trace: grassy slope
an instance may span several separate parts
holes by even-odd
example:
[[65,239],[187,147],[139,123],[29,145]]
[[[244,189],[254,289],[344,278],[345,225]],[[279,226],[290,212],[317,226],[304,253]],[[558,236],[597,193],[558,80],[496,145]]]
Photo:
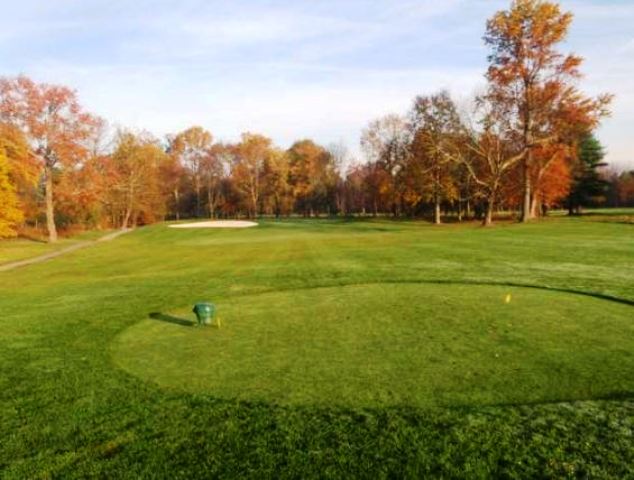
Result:
[[89,240],[93,240],[103,235],[103,232],[95,231],[89,231],[67,238],[62,238],[57,242],[52,244],[45,241],[32,240],[24,238],[11,239],[7,240],[0,240],[0,265],[33,257],[53,252],[76,244],[83,241]]
[[241,231],[177,231],[155,226],[51,262],[0,275],[0,439],[0,467],[7,477],[113,475],[134,477],[156,475],[187,478],[198,474],[267,476],[280,471],[286,476],[339,476],[343,472],[375,477],[397,474],[443,474],[447,476],[534,475],[587,475],[620,477],[634,474],[634,392],[622,392],[622,399],[574,403],[452,409],[301,407],[277,407],[269,404],[226,401],[204,394],[185,394],[156,387],[113,367],[111,352],[113,338],[151,313],[187,305],[200,298],[224,299],[280,289],[391,281],[448,280],[525,283],[589,291],[634,300],[634,233],[630,225],[564,219],[527,226],[506,226],[488,230],[467,226],[432,227],[424,224],[381,222],[292,222]]

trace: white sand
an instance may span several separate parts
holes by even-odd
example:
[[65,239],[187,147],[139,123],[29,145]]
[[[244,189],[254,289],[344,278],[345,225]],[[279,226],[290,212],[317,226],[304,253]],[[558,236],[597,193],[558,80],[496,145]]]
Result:
[[170,228],[247,228],[257,226],[258,224],[254,222],[249,221],[227,220],[215,220],[213,221],[205,221],[201,222],[189,223],[177,224],[169,225]]

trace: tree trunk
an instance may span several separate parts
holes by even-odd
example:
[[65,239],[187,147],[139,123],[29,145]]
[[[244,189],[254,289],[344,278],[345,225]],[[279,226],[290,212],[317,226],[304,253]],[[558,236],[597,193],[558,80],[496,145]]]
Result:
[[208,206],[210,220],[211,219],[215,218],[215,203],[210,188],[208,188],[207,194]]
[[440,203],[440,170],[437,168],[435,177],[434,196],[434,224],[439,225],[441,224]]
[[197,175],[196,177],[195,175],[194,181],[195,185],[196,203],[196,211],[195,213],[197,218],[200,218],[201,214],[201,200],[200,191],[201,189],[200,180]]
[[483,226],[487,227],[492,225],[493,221],[493,213],[495,205],[495,195],[491,194],[487,200],[486,211],[483,221]]
[[435,194],[434,199],[434,224],[438,225],[442,224],[441,223],[440,200],[439,195]]
[[127,209],[122,223],[121,230],[126,230],[128,227],[129,221],[132,213],[130,208]]
[[179,199],[180,199],[179,189],[177,188],[175,189],[174,190],[175,208],[175,212],[176,220],[180,220],[179,203],[180,203]]
[[[529,158],[526,158],[523,163],[523,198],[522,213],[521,222],[528,222],[531,218],[531,194],[532,192],[530,175]],[[527,157],[532,157],[532,153],[529,148],[529,150],[527,153]]]
[[132,214],[133,208],[134,188],[131,184],[128,198],[128,203],[126,209],[125,215],[123,220],[121,229],[124,230],[128,229],[129,222]]
[[530,175],[530,171],[533,161],[533,132],[532,128],[533,124],[531,94],[531,87],[532,83],[529,78],[524,78],[524,89],[523,93],[524,97],[524,123],[523,127],[525,155],[523,161],[523,200],[521,221],[525,223],[531,219],[531,211],[532,183]]
[[53,171],[52,167],[47,165],[45,168],[45,191],[46,213],[46,217],[48,236],[49,242],[52,243],[56,242],[58,238],[54,215],[53,183]]
[[530,210],[530,218],[537,218],[539,215],[540,209],[539,207],[541,202],[540,202],[538,197],[534,195],[531,199]]
[[463,220],[462,198],[463,197],[459,194],[457,202],[457,209],[458,221],[460,224]]

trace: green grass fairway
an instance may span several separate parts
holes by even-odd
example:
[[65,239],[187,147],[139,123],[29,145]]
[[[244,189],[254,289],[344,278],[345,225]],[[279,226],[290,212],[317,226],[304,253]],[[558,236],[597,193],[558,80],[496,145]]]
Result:
[[122,333],[114,344],[115,362],[141,378],[185,391],[202,392],[222,398],[289,404],[339,405],[349,407],[476,405],[554,401],[607,397],[634,390],[634,307],[589,297],[534,289],[469,285],[384,283],[286,291],[227,299],[219,303],[221,328],[187,328],[177,320],[187,320],[188,309],[173,316],[162,314],[138,323]]
[[[0,478],[401,478],[634,477],[634,227],[621,219],[628,211],[617,216],[558,218],[528,225],[507,224],[486,230],[472,224],[435,227],[422,222],[317,220],[266,221],[256,228],[240,230],[176,230],[159,224],[35,265],[0,273]],[[222,327],[192,328],[191,305],[202,299],[216,302]]]

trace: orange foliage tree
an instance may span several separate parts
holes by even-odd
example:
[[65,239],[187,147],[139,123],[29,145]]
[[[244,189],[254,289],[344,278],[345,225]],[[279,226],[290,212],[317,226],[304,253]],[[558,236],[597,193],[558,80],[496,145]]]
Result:
[[202,208],[202,200],[201,193],[203,185],[203,170],[205,166],[205,162],[209,157],[209,151],[212,145],[213,139],[211,133],[198,126],[194,126],[178,134],[170,140],[169,152],[176,157],[189,174],[192,180],[196,199],[196,217],[201,216]]
[[[605,113],[611,97],[605,94],[594,100],[587,99],[577,91],[572,82],[580,77],[579,67],[582,62],[581,57],[572,54],[562,55],[556,47],[565,39],[573,17],[570,12],[562,12],[558,4],[541,0],[514,0],[509,10],[497,12],[487,23],[485,42],[491,48],[490,63],[487,75],[490,98],[507,109],[515,115],[514,134],[524,153],[522,161],[522,220],[526,221],[532,217],[534,196],[534,175],[537,149],[550,144],[554,144],[562,141],[558,127],[563,111],[571,113],[576,110],[589,108],[597,119]],[[545,170],[547,166],[537,170]]]
[[0,78],[0,119],[16,126],[23,132],[27,139],[33,155],[40,163],[44,175],[47,227],[50,242],[57,241],[57,230],[55,220],[54,195],[54,175],[56,170],[72,166],[89,153],[87,143],[95,133],[101,121],[97,118],[83,111],[73,90],[63,86],[36,83],[23,75],[16,78]]

